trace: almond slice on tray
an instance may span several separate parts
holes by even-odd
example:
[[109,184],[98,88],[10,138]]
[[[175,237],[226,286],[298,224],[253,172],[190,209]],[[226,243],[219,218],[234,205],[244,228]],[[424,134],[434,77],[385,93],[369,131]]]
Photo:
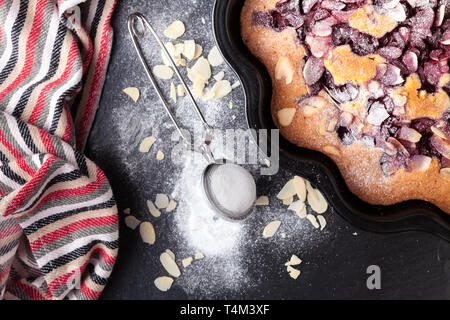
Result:
[[295,280],[300,276],[301,272],[300,270],[296,269],[289,265],[288,267],[287,265],[287,270],[290,276]]
[[175,260],[175,255],[170,249],[166,249],[165,252],[169,254],[170,257],[174,260]]
[[125,223],[127,227],[133,230],[134,230],[138,227],[141,222],[140,220],[139,220],[135,217],[131,215],[127,215],[129,216],[125,217]]
[[185,32],[185,28],[184,23],[178,20],[177,20],[170,24],[164,31],[164,35],[169,38],[174,40],[182,36]]
[[156,138],[152,136],[149,136],[142,140],[142,141],[139,147],[139,151],[142,153],[146,153],[149,152],[149,151],[156,140]]
[[193,261],[193,257],[191,256],[188,257],[182,260],[182,264],[184,268],[187,268]]
[[232,90],[230,82],[227,80],[221,80],[217,82],[216,82],[210,92],[211,92],[212,95],[211,98],[215,98],[219,99],[229,94]]
[[294,176],[293,181],[293,183],[298,199],[303,202],[306,200],[306,189],[305,180],[302,178],[298,176]]
[[167,207],[166,208],[166,212],[171,212],[176,209],[177,205],[177,202],[173,200],[170,200],[170,201]]
[[266,226],[263,231],[263,237],[265,238],[269,238],[273,236],[278,230],[281,224],[281,221],[277,220],[275,221],[273,221],[266,225]]
[[160,261],[165,270],[171,275],[177,278],[181,275],[181,273],[178,266],[170,254],[166,252],[163,252],[160,256]]
[[140,93],[138,88],[134,87],[128,87],[124,89],[123,88],[123,92],[127,94],[134,102],[137,102],[140,96]]
[[294,266],[299,265],[303,262],[302,261],[299,257],[294,254],[293,254],[288,262],[285,263],[285,266]]
[[320,226],[315,216],[311,214],[307,214],[306,219],[308,219],[314,227],[314,228],[318,229]]
[[140,224],[140,234],[143,242],[152,245],[155,243],[156,239],[155,231],[153,226],[150,222],[146,221]]
[[201,47],[199,44],[196,44],[196,47],[194,56],[193,60],[197,59],[198,58],[202,55],[203,51],[202,45]]
[[214,67],[216,67],[222,64],[224,61],[217,47],[215,46],[214,46],[208,55],[208,60],[210,64]]
[[166,276],[162,276],[155,279],[154,282],[155,286],[161,291],[165,292],[169,290],[170,289],[172,285],[174,280],[170,277]]
[[325,217],[324,219],[323,215],[319,215],[316,217],[318,221],[320,226],[320,230],[322,231],[325,227],[327,223],[326,222]]
[[176,103],[177,101],[177,95],[176,88],[173,82],[172,81],[170,88],[170,96],[172,100]]
[[180,98],[181,97],[185,96],[185,89],[183,85],[179,84],[177,87],[177,94]]
[[184,42],[184,46],[182,54],[188,59],[191,60],[193,60],[195,56],[196,46],[195,41],[193,40],[185,40]]
[[269,200],[268,196],[261,196],[256,200],[255,205],[258,206],[265,206],[269,205]]
[[320,214],[325,213],[328,208],[328,204],[326,200],[322,194],[318,189],[313,189],[312,191],[308,192],[307,200],[312,209],[313,210],[317,213]]
[[299,200],[297,200],[290,204],[289,208],[287,209],[293,211],[302,219],[306,218],[307,214],[306,207],[305,203]]
[[167,195],[165,194],[158,194],[156,195],[155,204],[158,209],[166,209],[169,204],[169,199]]
[[157,160],[160,161],[164,160],[165,156],[163,152],[162,151],[158,151],[156,157]]
[[225,73],[224,75],[224,71],[222,71],[220,72],[214,76],[214,78],[216,81],[220,81],[223,80]]
[[151,200],[147,200],[147,206],[151,215],[155,217],[159,217],[161,214],[160,209],[159,211]]
[[280,191],[277,196],[278,199],[283,200],[287,199],[294,196],[296,194],[296,190],[294,184],[294,179],[290,179],[283,187]]
[[282,200],[283,204],[284,205],[288,206],[293,203],[294,197],[292,196],[288,198]]
[[195,260],[199,260],[204,259],[205,256],[200,252],[196,252],[194,256]]
[[238,81],[237,81],[233,83],[231,87],[233,88],[231,89],[234,89],[240,86],[240,82]]
[[169,67],[165,65],[158,65],[153,68],[153,72],[155,75],[157,77],[164,80],[168,80],[172,78],[174,73],[172,69]]

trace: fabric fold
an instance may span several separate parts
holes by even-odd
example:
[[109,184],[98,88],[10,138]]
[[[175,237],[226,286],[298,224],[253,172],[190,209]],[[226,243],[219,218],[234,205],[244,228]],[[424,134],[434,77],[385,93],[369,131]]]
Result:
[[111,48],[112,34],[110,20],[115,4],[114,0],[2,0],[0,4],[0,237],[0,299],[98,299],[112,271],[118,253],[118,213],[111,187],[102,170],[82,154],[100,97]]

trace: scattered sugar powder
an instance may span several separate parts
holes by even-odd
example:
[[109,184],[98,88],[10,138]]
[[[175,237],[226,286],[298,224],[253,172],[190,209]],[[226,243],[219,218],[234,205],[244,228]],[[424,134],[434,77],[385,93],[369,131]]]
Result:
[[246,263],[244,259],[244,248],[249,244],[242,238],[246,233],[244,224],[227,221],[217,216],[207,201],[201,188],[201,179],[203,171],[208,163],[199,155],[195,155],[193,160],[185,162],[180,178],[175,187],[173,197],[180,200],[177,211],[174,215],[175,223],[177,230],[173,232],[179,237],[179,242],[183,247],[180,254],[187,256],[200,252],[206,255],[204,259],[196,261],[184,271],[184,275],[176,282],[189,294],[204,296],[205,292],[209,297],[224,291],[238,291],[242,285],[248,285],[249,281]]

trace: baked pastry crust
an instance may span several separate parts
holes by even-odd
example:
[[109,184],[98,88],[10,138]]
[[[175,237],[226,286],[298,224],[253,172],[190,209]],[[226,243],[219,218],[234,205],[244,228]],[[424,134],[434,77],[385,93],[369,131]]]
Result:
[[[304,67],[305,46],[298,44],[294,29],[290,28],[277,32],[271,29],[254,23],[252,17],[253,11],[261,11],[273,9],[278,0],[246,0],[241,13],[241,35],[244,42],[252,53],[256,57],[265,65],[271,77],[273,90],[272,95],[271,110],[272,118],[283,136],[291,142],[297,145],[325,153],[336,163],[349,189],[362,200],[372,204],[389,205],[408,200],[416,199],[428,201],[436,205],[445,212],[450,214],[450,176],[440,173],[441,167],[438,159],[433,157],[429,166],[426,170],[408,170],[401,168],[391,175],[384,174],[380,166],[380,159],[383,153],[381,149],[359,143],[343,145],[336,132],[328,132],[326,128],[330,118],[337,117],[337,108],[323,91],[318,94],[328,101],[324,107],[315,112],[309,112],[299,107],[298,98],[308,94],[308,87],[305,83],[302,71]],[[425,103],[418,101],[408,110],[410,119],[421,115],[438,116],[449,108],[448,96]],[[283,57],[288,59],[294,71],[292,75],[292,82],[286,84],[285,77],[276,80],[275,72],[279,61]],[[277,112],[285,108],[297,108],[292,121],[288,126],[281,126]],[[364,108],[355,101],[352,105],[357,108]],[[408,98],[408,103],[413,103],[412,99],[418,95],[413,95]],[[408,85],[417,91],[411,80]],[[402,89],[407,90],[405,85]]]

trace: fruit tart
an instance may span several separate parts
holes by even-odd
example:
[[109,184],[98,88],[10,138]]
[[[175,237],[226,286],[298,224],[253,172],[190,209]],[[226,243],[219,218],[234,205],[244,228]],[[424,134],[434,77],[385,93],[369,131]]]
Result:
[[282,135],[294,144],[325,153],[336,163],[350,190],[363,200],[372,204],[388,205],[412,199],[429,201],[450,214],[450,74],[449,69],[450,47],[450,0],[284,0],[246,0],[241,15],[241,36],[250,51],[266,66],[272,80],[271,114]]

